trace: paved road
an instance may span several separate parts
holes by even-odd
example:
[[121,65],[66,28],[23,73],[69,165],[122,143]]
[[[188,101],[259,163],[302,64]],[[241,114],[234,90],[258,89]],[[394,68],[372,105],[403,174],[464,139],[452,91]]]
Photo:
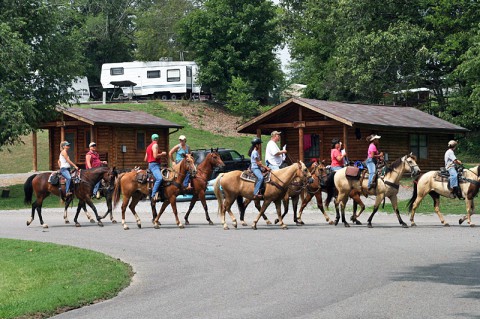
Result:
[[[247,227],[226,231],[222,229],[215,211],[211,209],[215,226],[206,225],[200,205],[190,217],[192,224],[183,230],[176,228],[170,208],[161,220],[161,229],[155,230],[151,225],[147,206],[142,202],[140,212],[144,227],[138,230],[131,215],[127,216],[131,229],[125,232],[119,224],[106,223],[104,228],[86,222],[84,215],[80,218],[83,228],[63,224],[62,210],[46,209],[44,218],[51,228],[43,230],[36,219],[31,227],[24,225],[30,211],[0,212],[1,224],[0,236],[65,244],[97,250],[120,259],[132,265],[135,272],[131,285],[113,299],[59,315],[61,318],[291,318],[480,318],[480,229],[456,225],[457,216],[446,216],[452,227],[446,228],[441,226],[436,215],[417,216],[418,228],[403,229],[399,227],[394,216],[381,213],[375,217],[373,230],[361,225],[349,228],[327,225],[316,211],[311,210],[304,215],[304,220],[308,225],[302,227],[290,226],[286,232],[275,226],[267,226],[261,221],[257,232]],[[253,211],[249,210],[246,217],[249,222],[253,219]],[[180,211],[185,213],[187,203],[181,203]],[[275,218],[270,210],[269,218]]]

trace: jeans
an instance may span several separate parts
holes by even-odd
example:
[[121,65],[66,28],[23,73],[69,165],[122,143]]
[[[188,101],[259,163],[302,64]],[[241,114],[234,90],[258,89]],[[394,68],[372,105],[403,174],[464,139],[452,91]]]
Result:
[[101,181],[100,181],[96,184],[95,185],[93,191],[93,195],[96,195],[100,187]]
[[375,170],[376,166],[372,158],[368,158],[366,161],[366,165],[369,173],[368,183],[368,187],[369,189],[371,185],[375,174],[376,173]]
[[458,174],[455,168],[456,167],[452,167],[448,169],[448,171],[450,175],[449,179],[451,188],[458,187],[458,180],[457,176]]
[[70,190],[71,181],[71,177],[70,173],[69,168],[61,168],[61,170],[60,170],[62,175],[66,180],[66,184],[65,191],[67,194]]
[[252,172],[254,173],[257,178],[257,180],[255,183],[254,191],[254,195],[258,195],[261,186],[263,182],[263,175],[260,169],[258,168],[252,168]]
[[331,171],[337,171],[343,168],[344,167],[338,166],[331,166]]
[[161,172],[161,168],[159,163],[153,162],[152,162],[148,164],[148,166],[155,178],[154,187],[153,185],[152,193],[151,197],[153,198],[157,192],[160,186],[163,179]]

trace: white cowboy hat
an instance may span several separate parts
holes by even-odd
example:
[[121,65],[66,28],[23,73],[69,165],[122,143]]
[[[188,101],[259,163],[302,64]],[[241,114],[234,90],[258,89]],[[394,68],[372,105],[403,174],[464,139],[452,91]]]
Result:
[[372,141],[376,139],[380,139],[381,137],[382,136],[374,135],[371,137],[370,137],[369,141]]

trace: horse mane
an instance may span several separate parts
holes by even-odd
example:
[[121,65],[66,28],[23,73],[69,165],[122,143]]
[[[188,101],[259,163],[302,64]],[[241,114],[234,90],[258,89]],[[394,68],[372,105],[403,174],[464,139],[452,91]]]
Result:
[[391,164],[392,165],[387,166],[387,172],[393,171],[394,170],[400,166],[401,164],[402,166],[402,158],[398,158],[396,161]]

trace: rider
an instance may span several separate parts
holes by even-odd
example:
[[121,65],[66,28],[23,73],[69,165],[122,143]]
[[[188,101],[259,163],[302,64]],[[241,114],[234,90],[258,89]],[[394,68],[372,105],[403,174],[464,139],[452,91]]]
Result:
[[160,186],[162,181],[161,166],[161,161],[160,156],[166,156],[166,152],[159,152],[158,142],[159,136],[158,134],[153,134],[151,137],[152,143],[147,147],[144,160],[148,163],[148,167],[154,176],[155,178],[155,182],[152,191],[151,195],[151,199],[158,201],[158,196],[157,192]]
[[[179,144],[175,145],[169,152],[169,158],[174,162],[177,164],[183,159],[185,154],[189,154],[190,152],[190,148],[186,143],[186,136],[184,135],[180,135],[179,138]],[[187,187],[189,184],[190,178],[190,174],[191,173],[187,172],[182,186]],[[173,154],[176,153],[176,155],[174,159]]]
[[[89,169],[102,166],[102,164],[107,164],[107,161],[102,161],[100,160],[100,156],[96,150],[96,146],[97,146],[95,142],[91,142],[89,145],[89,150],[86,154],[86,168]],[[99,189],[101,182],[100,180],[94,187],[93,191],[93,195],[96,196],[97,199],[100,198],[100,194]]]
[[280,150],[277,143],[280,139],[281,132],[277,131],[273,131],[271,134],[271,138],[266,147],[265,156],[266,163],[268,168],[272,170],[278,170],[283,162],[283,155],[287,153],[287,149]]
[[331,160],[331,169],[332,171],[336,171],[342,168],[343,168],[344,164],[343,160],[346,155],[346,153],[342,153],[341,148],[341,143],[338,139],[334,138],[333,140],[332,138]]
[[369,145],[367,158],[366,163],[366,165],[368,169],[369,174],[368,183],[368,190],[376,186],[372,184],[376,171],[376,166],[378,159],[384,158],[383,157],[383,152],[379,152],[378,149],[380,136],[374,134],[369,136],[368,135],[367,139],[370,143]]
[[66,198],[72,196],[72,192],[70,190],[71,180],[70,169],[72,166],[76,169],[78,170],[78,168],[70,159],[68,153],[68,151],[70,147],[70,143],[67,141],[63,141],[60,145],[61,153],[60,151],[59,159],[60,167],[60,171],[63,177],[65,178],[66,182],[65,190],[66,194]]
[[450,175],[449,179],[450,183],[451,191],[454,195],[461,199],[462,195],[461,191],[458,186],[458,175],[456,165],[460,165],[463,163],[455,157],[454,151],[458,143],[454,140],[450,140],[448,143],[448,149],[445,153],[444,159],[445,161],[445,167],[448,171]]
[[263,176],[261,168],[265,168],[267,171],[271,168],[266,167],[262,164],[260,156],[258,152],[261,146],[262,142],[260,138],[254,138],[251,143],[252,145],[247,154],[251,157],[251,164],[250,168],[257,178],[254,189],[254,199],[262,199],[263,197],[260,193],[259,195],[260,188],[263,182]]

